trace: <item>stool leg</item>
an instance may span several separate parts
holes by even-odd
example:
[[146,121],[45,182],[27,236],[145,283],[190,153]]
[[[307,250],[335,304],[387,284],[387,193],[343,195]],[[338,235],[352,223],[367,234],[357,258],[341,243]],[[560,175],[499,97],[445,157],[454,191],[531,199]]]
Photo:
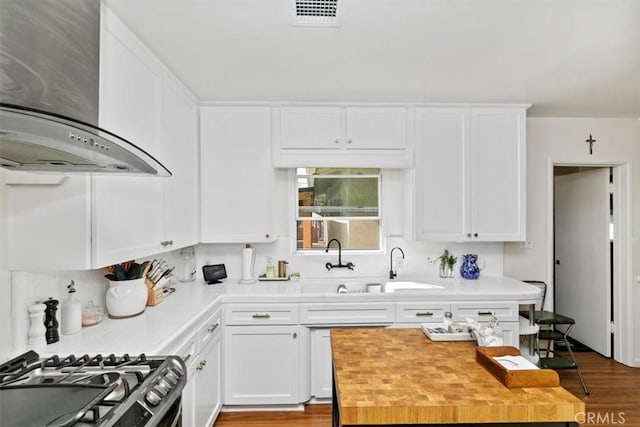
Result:
[[568,352],[571,359],[575,365],[577,374],[585,395],[591,395],[587,387],[580,370],[579,366],[571,349],[570,344],[568,340],[568,336],[569,332],[574,325],[569,325],[569,326],[564,334],[563,340]]

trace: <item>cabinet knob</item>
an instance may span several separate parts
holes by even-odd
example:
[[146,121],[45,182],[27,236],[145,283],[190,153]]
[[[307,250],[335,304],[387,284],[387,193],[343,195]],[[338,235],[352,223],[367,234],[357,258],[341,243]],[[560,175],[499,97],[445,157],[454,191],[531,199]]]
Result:
[[266,233],[265,236],[266,239],[269,239],[270,238],[270,234],[268,233]]
[[192,354],[190,353],[185,356],[183,356],[181,357],[182,361],[186,364],[189,359],[191,358]]
[[333,142],[336,144],[339,144],[340,143],[339,139],[337,139]]
[[206,364],[207,362],[206,360],[202,360],[202,362],[201,360],[196,368],[198,370],[202,370]]
[[352,140],[350,138],[347,142],[348,144],[352,144]]
[[209,332],[213,332],[219,325],[219,323],[216,323],[216,324],[209,326],[208,331]]
[[292,336],[294,339],[297,338],[297,332],[293,332]]
[[472,234],[471,233],[467,233],[467,237],[470,238],[472,237]]
[[478,238],[476,237],[478,237],[478,233],[474,233],[473,236],[474,237]]

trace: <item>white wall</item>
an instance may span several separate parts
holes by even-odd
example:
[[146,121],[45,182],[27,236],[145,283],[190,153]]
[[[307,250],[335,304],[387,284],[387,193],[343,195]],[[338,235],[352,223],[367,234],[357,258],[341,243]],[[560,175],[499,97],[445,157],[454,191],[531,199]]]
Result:
[[[549,217],[550,208],[550,164],[560,162],[583,164],[619,164],[629,162],[631,166],[631,191],[632,225],[631,230],[633,277],[640,275],[640,249],[639,245],[640,221],[640,198],[635,196],[640,186],[640,121],[636,119],[543,118],[528,118],[527,125],[527,238],[533,245],[530,249],[521,248],[518,243],[506,243],[504,250],[504,274],[521,279],[542,280],[549,284],[549,295],[553,295],[553,279],[550,274],[552,258]],[[627,319],[635,336],[630,337],[634,342],[628,362],[640,367],[640,315]],[[637,307],[640,300],[640,291],[638,282],[626,284],[630,292],[625,299],[633,307]],[[588,145],[585,141],[590,133],[597,140],[591,156],[588,151]],[[552,298],[548,298],[548,308],[552,303]]]

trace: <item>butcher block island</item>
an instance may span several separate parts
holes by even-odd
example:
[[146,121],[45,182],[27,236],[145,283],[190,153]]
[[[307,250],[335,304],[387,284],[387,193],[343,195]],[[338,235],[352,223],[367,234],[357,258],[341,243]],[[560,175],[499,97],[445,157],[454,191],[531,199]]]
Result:
[[334,372],[334,426],[391,425],[506,425],[577,425],[576,421],[585,409],[584,403],[562,387],[507,388],[476,361],[475,342],[431,342],[420,329],[394,329],[370,328],[366,329],[331,329],[331,342]]

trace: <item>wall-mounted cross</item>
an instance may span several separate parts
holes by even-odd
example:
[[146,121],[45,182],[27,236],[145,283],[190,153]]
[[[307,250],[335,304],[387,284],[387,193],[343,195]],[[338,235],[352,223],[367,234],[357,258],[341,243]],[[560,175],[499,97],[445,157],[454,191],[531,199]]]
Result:
[[593,143],[597,141],[591,137],[593,136],[590,133],[589,138],[590,139],[584,140],[589,143],[589,154],[592,155],[593,153]]

